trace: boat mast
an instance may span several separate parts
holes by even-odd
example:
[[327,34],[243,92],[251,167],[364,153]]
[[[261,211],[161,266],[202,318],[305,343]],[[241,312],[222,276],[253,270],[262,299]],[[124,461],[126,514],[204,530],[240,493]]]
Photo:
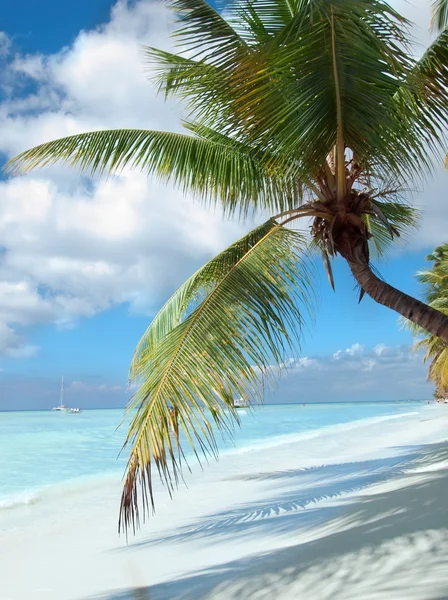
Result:
[[61,386],[60,399],[60,407],[64,406],[63,405],[63,393],[64,379],[62,374]]

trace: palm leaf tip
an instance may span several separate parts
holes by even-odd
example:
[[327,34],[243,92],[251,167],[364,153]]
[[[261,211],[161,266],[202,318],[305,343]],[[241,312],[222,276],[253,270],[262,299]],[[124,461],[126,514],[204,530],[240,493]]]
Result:
[[441,31],[448,27],[448,0],[433,0],[431,8],[432,8],[431,29]]
[[268,364],[281,364],[292,349],[298,347],[305,315],[312,311],[311,269],[303,257],[306,244],[304,238],[292,230],[282,227],[274,220],[269,220],[215,257],[189,279],[169,300],[148,328],[137,348],[131,368],[130,377],[138,386],[128,410],[133,413],[127,440],[131,450],[122,496],[120,529],[136,528],[154,507],[153,472],[154,466],[170,493],[178,486],[185,463],[184,447],[190,447],[193,456],[217,456],[216,433],[226,437],[232,434],[233,426],[238,423],[238,415],[232,403],[233,397],[255,398],[259,393],[260,380],[254,367],[263,370]]

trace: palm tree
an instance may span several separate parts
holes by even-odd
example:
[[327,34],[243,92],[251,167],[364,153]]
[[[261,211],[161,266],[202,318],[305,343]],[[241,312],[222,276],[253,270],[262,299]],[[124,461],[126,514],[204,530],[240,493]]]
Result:
[[[435,394],[436,398],[445,397],[448,393],[448,344],[434,335],[426,335],[427,332],[409,321],[405,321],[406,326],[410,328],[414,336],[425,336],[412,347],[416,351],[426,349],[425,361],[430,360],[428,378],[436,384],[436,390]],[[448,243],[436,247],[432,254],[426,257],[427,261],[434,262],[432,269],[425,270],[418,273],[418,280],[426,286],[425,301],[438,310],[448,316]]]
[[[13,171],[24,172],[60,161],[97,175],[131,166],[193,192],[205,202],[219,204],[227,215],[272,214],[271,218],[214,258],[187,280],[159,312],[140,341],[133,358],[129,378],[138,386],[129,407],[132,418],[126,442],[132,446],[122,495],[120,527],[136,526],[154,503],[152,482],[154,465],[171,492],[177,484],[184,461],[182,442],[190,443],[196,453],[217,453],[212,421],[218,429],[229,429],[238,418],[231,399],[235,396],[252,397],[259,387],[258,372],[274,374],[269,365],[280,365],[298,343],[308,308],[312,305],[313,273],[307,261],[310,249],[320,250],[332,286],[331,260],[338,255],[344,258],[363,292],[448,343],[448,316],[386,284],[371,268],[370,252],[385,253],[392,240],[416,224],[416,213],[403,199],[403,191],[417,185],[439,160],[448,117],[448,32],[445,28],[420,59],[412,59],[408,21],[381,0],[242,0],[226,9],[226,19],[203,0],[173,0],[169,3],[177,15],[179,54],[146,48],[160,91],[184,100],[188,109],[184,134],[143,130],[95,131],[52,141],[22,153],[9,164]],[[298,220],[312,219],[311,237],[297,232]],[[175,406],[175,435],[170,405]]]

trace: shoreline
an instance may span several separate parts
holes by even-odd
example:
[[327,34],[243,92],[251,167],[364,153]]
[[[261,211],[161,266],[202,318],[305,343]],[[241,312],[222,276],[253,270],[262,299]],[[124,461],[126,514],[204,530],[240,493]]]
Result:
[[[318,437],[343,431],[350,431],[367,424],[405,418],[428,408],[425,403],[400,402],[395,403],[383,402],[384,405],[405,405],[409,412],[368,417],[361,417],[357,419],[332,424],[315,426],[309,429],[292,433],[278,433],[274,436],[243,440],[233,441],[229,438],[224,441],[217,435],[219,450],[219,459],[224,460],[229,456],[236,454],[245,454],[249,452],[267,450],[289,443],[300,442]],[[0,493],[0,523],[1,521],[1,511],[13,509],[18,506],[34,505],[52,496],[68,493],[78,493],[89,488],[121,478],[124,472],[127,460],[125,455],[117,458],[113,466],[109,466],[106,472],[99,472],[75,476],[58,481],[27,488],[11,493]],[[250,422],[251,415],[245,415],[245,422],[240,429],[236,428],[237,433],[243,433]],[[290,406],[292,410],[297,408],[301,409],[303,404],[291,404],[277,405],[283,407]],[[323,405],[327,404],[332,405],[351,406],[355,403],[315,403]],[[266,408],[274,408],[276,405],[254,406],[255,411]],[[193,458],[190,449],[185,446],[187,459]],[[117,453],[121,446],[121,442],[116,445]],[[359,402],[358,404],[368,405],[370,402]],[[370,403],[375,406],[380,403]]]
[[120,487],[120,481],[105,483],[75,496],[5,511],[11,526],[7,532],[0,527],[0,552],[4,574],[0,600],[142,600],[287,599],[298,597],[323,600],[352,598],[382,599],[397,598],[421,600],[448,597],[448,578],[443,567],[448,547],[448,510],[445,506],[448,489],[448,414],[435,407],[415,415],[303,440],[224,457],[200,471],[195,465],[187,481],[189,488],[179,488],[171,502],[164,491],[157,489],[157,512],[128,543],[116,533]]

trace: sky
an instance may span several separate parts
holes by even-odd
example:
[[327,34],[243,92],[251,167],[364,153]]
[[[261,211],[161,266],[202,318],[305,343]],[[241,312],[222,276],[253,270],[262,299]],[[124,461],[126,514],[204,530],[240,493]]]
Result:
[[[67,404],[83,407],[122,407],[128,399],[127,372],[134,348],[159,307],[194,270],[253,226],[251,222],[224,221],[218,210],[211,211],[178,190],[133,171],[120,176],[94,182],[65,167],[57,166],[19,177],[0,176],[0,410],[50,408],[58,401],[61,374],[65,375]],[[133,127],[179,131],[183,107],[173,101],[164,102],[148,79],[142,54],[142,45],[171,49],[172,16],[161,3],[150,0],[123,1],[80,0],[76,3],[28,0],[2,6],[0,47],[0,163],[39,142],[86,130]],[[399,327],[397,315],[365,297],[359,307],[353,279],[342,261],[335,261],[336,294],[330,288],[320,267],[316,289],[319,299],[316,321],[306,334],[299,356],[292,356],[278,386],[267,393],[267,402],[425,399],[431,397],[434,388],[426,380],[427,369],[420,356],[410,352],[412,340],[408,332]],[[410,199],[422,212],[421,226],[409,240],[397,243],[386,263],[376,264],[386,281],[418,298],[424,293],[415,279],[415,272],[425,266],[425,256],[436,245],[446,241],[448,174],[441,169]],[[392,4],[419,25],[413,30],[421,50],[429,41],[429,1],[416,0],[412,3],[397,0]]]

